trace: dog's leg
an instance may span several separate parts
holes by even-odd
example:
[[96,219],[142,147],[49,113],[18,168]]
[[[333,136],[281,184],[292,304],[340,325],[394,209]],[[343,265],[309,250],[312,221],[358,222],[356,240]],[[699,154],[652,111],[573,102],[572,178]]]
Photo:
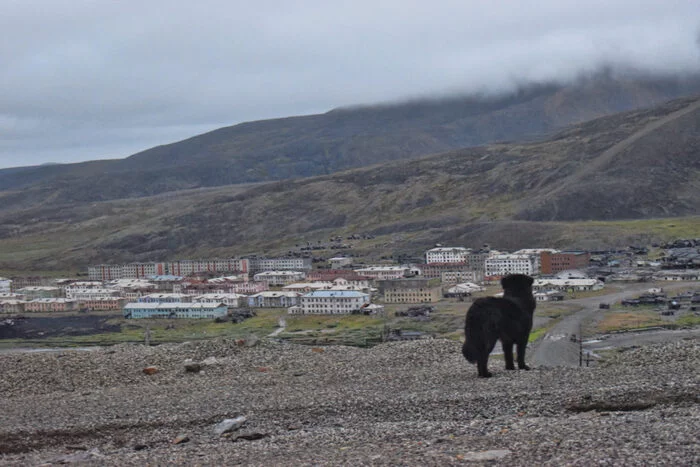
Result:
[[[505,366],[506,370],[515,370],[513,355],[513,341],[507,340],[502,340],[502,348],[504,353],[505,361]],[[519,358],[519,353],[518,356]]]
[[488,363],[488,354],[484,355],[480,355],[477,363],[478,375],[480,377],[482,377],[487,378],[492,376],[492,374],[488,371],[487,367]]
[[525,362],[525,353],[527,345],[527,341],[522,342],[517,342],[517,350],[518,368],[524,370],[530,370],[530,368]]

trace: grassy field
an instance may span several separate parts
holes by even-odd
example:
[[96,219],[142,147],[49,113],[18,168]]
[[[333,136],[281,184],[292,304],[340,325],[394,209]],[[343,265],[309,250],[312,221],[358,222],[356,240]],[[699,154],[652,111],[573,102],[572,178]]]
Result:
[[653,326],[661,326],[667,323],[660,317],[658,312],[646,309],[647,310],[638,310],[619,312],[616,311],[606,312],[596,326],[597,331],[603,333],[627,330]]

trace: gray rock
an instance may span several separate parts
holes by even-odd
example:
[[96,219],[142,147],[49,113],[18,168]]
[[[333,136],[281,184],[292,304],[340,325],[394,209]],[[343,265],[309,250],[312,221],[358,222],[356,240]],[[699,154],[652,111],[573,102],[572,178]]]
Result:
[[228,432],[233,431],[241,427],[248,419],[244,416],[239,416],[232,419],[226,419],[221,422],[214,427],[214,433],[219,436],[223,434]]

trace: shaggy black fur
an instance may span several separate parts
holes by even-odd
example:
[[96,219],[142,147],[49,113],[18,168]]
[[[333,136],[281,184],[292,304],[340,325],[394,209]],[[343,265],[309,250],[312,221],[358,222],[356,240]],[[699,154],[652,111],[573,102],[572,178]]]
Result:
[[500,281],[504,291],[504,298],[490,297],[477,299],[468,310],[465,322],[465,340],[462,351],[466,359],[471,363],[477,363],[478,377],[488,377],[492,375],[487,368],[489,355],[493,349],[497,340],[501,340],[502,345],[505,356],[505,366],[507,370],[514,370],[513,351],[513,343],[517,348],[518,369],[527,370],[531,369],[525,364],[525,352],[533,321],[533,314],[536,306],[536,302],[532,292],[533,279],[527,275],[519,274],[513,274],[505,277]]

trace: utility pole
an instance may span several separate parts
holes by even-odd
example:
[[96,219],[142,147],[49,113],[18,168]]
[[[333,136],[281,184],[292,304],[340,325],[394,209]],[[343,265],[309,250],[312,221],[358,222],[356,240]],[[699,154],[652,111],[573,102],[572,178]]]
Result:
[[579,366],[582,367],[583,365],[583,346],[582,331],[582,327],[579,323],[579,331],[578,335],[579,345]]

